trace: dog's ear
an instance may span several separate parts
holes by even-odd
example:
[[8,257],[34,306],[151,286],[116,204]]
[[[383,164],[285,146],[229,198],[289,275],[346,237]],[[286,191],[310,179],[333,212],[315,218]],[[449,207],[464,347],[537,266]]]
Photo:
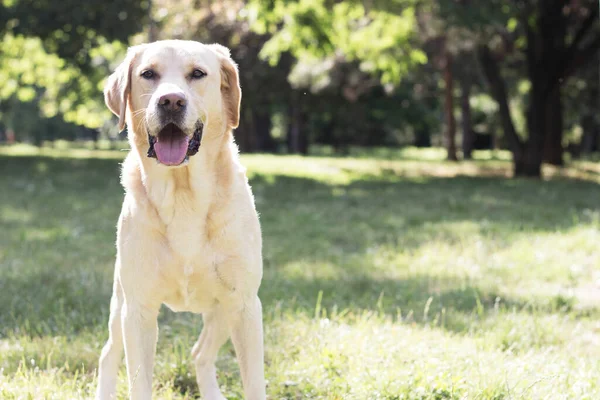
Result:
[[129,48],[125,59],[108,78],[105,84],[104,91],[104,96],[106,105],[115,115],[119,117],[119,130],[123,130],[126,122],[126,114],[127,104],[131,88],[131,82],[132,64],[139,52],[141,45]]
[[240,114],[241,91],[239,83],[238,67],[231,58],[229,49],[219,44],[213,44],[209,46],[217,55],[220,61],[221,67],[221,91],[223,100],[223,104],[227,117],[227,123],[229,128],[237,128],[239,124]]

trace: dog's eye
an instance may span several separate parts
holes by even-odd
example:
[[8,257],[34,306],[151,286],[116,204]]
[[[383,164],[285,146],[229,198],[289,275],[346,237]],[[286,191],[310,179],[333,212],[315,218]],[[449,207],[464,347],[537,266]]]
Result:
[[150,70],[146,70],[142,72],[141,75],[144,79],[150,80],[154,78],[155,76],[155,75],[154,71]]
[[206,76],[207,74],[203,71],[199,69],[194,69],[191,75],[191,78],[194,79],[200,79]]

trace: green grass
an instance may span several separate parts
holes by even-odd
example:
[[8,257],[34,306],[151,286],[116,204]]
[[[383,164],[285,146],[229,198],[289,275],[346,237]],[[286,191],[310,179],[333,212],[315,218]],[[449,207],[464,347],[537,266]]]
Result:
[[[564,170],[545,169],[548,179],[542,181],[505,179],[511,169],[505,154],[478,153],[477,161],[455,164],[442,161],[442,152],[408,149],[371,158],[361,153],[345,158],[245,155],[242,162],[247,165],[263,228],[265,273],[260,293],[264,307],[267,391],[272,399],[600,399],[600,167],[592,162],[575,164]],[[106,328],[114,258],[115,226],[124,192],[118,183],[120,152],[79,149],[35,149],[19,146],[0,149],[0,399],[77,399],[93,397],[97,358],[107,336]],[[160,332],[154,382],[156,399],[189,399],[198,397],[189,351],[201,329],[201,317],[190,314],[176,314],[164,309],[160,318]],[[231,344],[222,349],[218,363],[220,384],[228,399],[242,399],[239,373]],[[123,397],[127,393],[124,367],[118,389]]]

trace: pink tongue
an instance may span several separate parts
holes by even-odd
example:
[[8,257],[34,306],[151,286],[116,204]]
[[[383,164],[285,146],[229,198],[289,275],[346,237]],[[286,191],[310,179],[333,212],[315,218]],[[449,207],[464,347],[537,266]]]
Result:
[[154,147],[158,160],[163,164],[172,166],[181,164],[185,158],[188,148],[189,136],[182,134],[173,134],[169,135],[162,135],[155,144]]

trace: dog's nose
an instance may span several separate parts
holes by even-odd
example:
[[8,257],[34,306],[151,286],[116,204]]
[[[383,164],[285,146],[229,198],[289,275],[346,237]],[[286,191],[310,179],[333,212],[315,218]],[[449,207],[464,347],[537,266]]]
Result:
[[178,92],[180,93],[170,93],[163,95],[159,98],[158,105],[162,108],[167,111],[174,112],[180,112],[184,110],[186,106],[187,101],[184,93]]

